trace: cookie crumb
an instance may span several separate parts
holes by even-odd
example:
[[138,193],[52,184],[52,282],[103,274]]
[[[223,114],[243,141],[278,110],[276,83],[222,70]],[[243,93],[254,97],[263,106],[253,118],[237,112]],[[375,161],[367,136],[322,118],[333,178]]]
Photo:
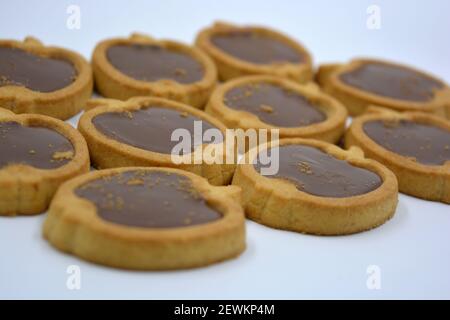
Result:
[[132,112],[128,111],[125,111],[125,115],[128,117],[126,118],[133,119],[133,115]]
[[299,169],[302,173],[308,174],[312,174],[313,173],[311,168],[309,164],[307,162],[301,161],[298,163]]
[[135,178],[136,179],[132,179],[128,181],[127,180],[127,185],[143,185],[144,183],[145,182],[141,179]]
[[253,92],[250,90],[246,90],[244,93],[244,97],[249,97],[253,95]]
[[187,74],[186,70],[185,70],[181,68],[176,68],[175,71],[175,75],[178,76],[185,76]]
[[262,104],[261,106],[260,104],[260,109],[265,112],[268,113],[273,113],[274,111],[273,107],[272,107],[268,105]]
[[55,160],[68,160],[72,159],[74,155],[73,151],[57,151],[53,153],[52,158]]

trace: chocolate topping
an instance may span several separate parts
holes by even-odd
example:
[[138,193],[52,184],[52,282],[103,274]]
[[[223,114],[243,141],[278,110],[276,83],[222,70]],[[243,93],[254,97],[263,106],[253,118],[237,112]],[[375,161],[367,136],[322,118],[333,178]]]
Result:
[[11,164],[24,164],[41,169],[54,169],[60,167],[69,162],[74,155],[74,150],[70,141],[62,135],[55,131],[47,128],[41,127],[23,126],[16,122],[0,122],[0,169]]
[[210,207],[193,186],[190,179],[178,174],[159,171],[153,171],[133,170],[94,180],[79,187],[75,190],[76,195],[86,199],[95,204],[98,216],[105,220],[122,225],[145,228],[166,228],[183,227],[202,224],[218,220],[222,218],[221,214]]
[[382,63],[374,63],[366,63],[352,71],[342,74],[339,78],[346,84],[374,94],[395,99],[417,102],[427,102],[434,98],[434,91],[443,87],[443,84],[439,81],[423,74],[403,67]]
[[[202,121],[202,131],[215,127],[208,122],[186,112],[158,107],[151,107],[134,111],[120,112],[110,112],[97,115],[92,121],[97,130],[109,137],[120,142],[139,148],[150,151],[170,154],[173,148],[180,141],[171,141],[172,132],[177,129],[182,128],[189,130],[194,137],[194,121]],[[212,143],[219,143],[222,141],[215,141]],[[191,145],[195,144],[192,140]]]
[[[277,174],[270,177],[285,179],[295,184],[298,190],[317,196],[340,198],[365,194],[378,188],[382,183],[382,179],[375,173],[365,169],[354,166],[344,160],[340,160],[314,147],[302,145],[287,145],[279,147],[279,170]],[[259,172],[262,166],[258,159],[255,164],[255,169]]]
[[297,127],[306,126],[326,120],[326,116],[303,96],[295,92],[274,84],[264,83],[256,83],[233,88],[226,93],[224,99],[224,104],[231,108],[246,111],[257,115],[263,122],[280,127]]
[[450,161],[450,131],[432,125],[417,123],[409,120],[391,121],[376,120],[364,123],[363,129],[366,134],[379,145],[397,154],[413,159],[418,162],[427,165],[443,165],[446,161]]
[[7,47],[0,47],[0,87],[9,85],[25,87],[34,91],[43,92],[52,92],[66,87],[73,83],[77,75],[75,68],[71,63],[65,60],[57,58],[49,58],[37,55],[17,48]]
[[184,53],[171,50],[155,45],[114,45],[107,49],[107,57],[110,63],[117,69],[128,76],[138,80],[150,82],[157,81],[163,79],[169,79],[183,84],[187,84],[199,81],[203,78],[204,74],[203,66],[196,60],[190,56]]
[[235,31],[230,33],[212,35],[211,41],[215,46],[227,53],[237,58],[248,62],[258,64],[287,63],[299,63],[304,62],[304,56],[292,47],[276,39],[261,34],[256,32],[246,31]]

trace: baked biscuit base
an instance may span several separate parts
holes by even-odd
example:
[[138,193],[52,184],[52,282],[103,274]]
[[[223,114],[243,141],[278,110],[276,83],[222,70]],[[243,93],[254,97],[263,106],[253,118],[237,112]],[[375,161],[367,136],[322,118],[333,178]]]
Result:
[[[279,138],[293,138],[297,137],[318,139],[336,144],[344,133],[347,115],[347,111],[338,101],[324,93],[312,82],[304,85],[301,85],[287,79],[264,75],[262,76],[249,76],[236,79],[226,82],[215,89],[205,110],[209,114],[222,121],[227,128],[256,129],[279,129]],[[255,114],[248,112],[231,108],[225,105],[224,100],[226,93],[236,87],[256,83],[268,83],[277,85],[292,91],[298,93],[308,99],[311,103],[325,114],[326,118],[324,121],[300,127],[279,127],[263,122]]]
[[[346,151],[334,145],[319,141],[296,138],[279,140],[279,146],[296,144],[316,147],[339,159],[348,161],[352,165],[366,169],[378,174],[383,181],[382,185],[371,192],[361,195],[343,198],[336,198],[315,196],[298,190],[294,184],[285,180],[266,177],[259,174],[252,164],[239,164],[235,173],[232,184],[241,187],[244,207],[247,217],[259,223],[275,228],[316,235],[340,235],[356,233],[374,228],[382,224],[393,216],[397,207],[398,195],[397,181],[394,174],[378,162],[364,158],[362,151],[356,147]],[[265,149],[268,145],[260,147]]]
[[66,60],[72,63],[77,72],[76,80],[68,86],[52,92],[40,92],[34,91],[22,86],[14,86],[10,85],[0,87],[0,106],[8,109],[16,113],[29,113],[46,115],[63,120],[67,119],[78,113],[84,106],[86,101],[91,97],[93,88],[93,80],[91,67],[87,61],[80,55],[70,50],[54,47],[46,47],[38,40],[28,36],[23,42],[8,40],[0,40],[0,46],[18,48],[37,55],[52,58],[58,58]]
[[58,132],[68,139],[73,144],[74,154],[70,162],[56,169],[40,169],[22,164],[13,164],[0,169],[0,216],[31,215],[44,212],[47,208],[54,194],[60,185],[65,181],[83,173],[88,172],[90,167],[88,149],[86,143],[80,133],[69,125],[59,120],[51,118],[46,116],[29,114],[17,115],[8,110],[0,108],[0,122],[13,121],[25,125],[32,125],[50,128]]
[[[235,78],[248,75],[259,75],[263,74],[277,76],[287,78],[297,82],[304,83],[311,81],[313,76],[312,58],[308,51],[296,41],[277,31],[259,26],[238,26],[222,22],[216,22],[213,26],[201,30],[196,39],[196,45],[207,53],[214,61],[217,66],[220,80],[225,81]],[[210,40],[214,34],[232,32],[238,30],[247,30],[259,33],[280,41],[290,46],[300,53],[304,58],[306,62],[298,63],[282,63],[261,65],[245,61],[232,56],[215,47]]]
[[400,192],[420,198],[429,200],[438,201],[445,203],[450,203],[450,160],[440,166],[430,166],[422,164],[390,151],[379,145],[365,134],[363,127],[365,122],[376,120],[410,120],[425,124],[430,124],[450,131],[450,122],[438,117],[422,113],[416,112],[399,113],[389,110],[377,107],[369,107],[368,114],[355,118],[347,132],[345,138],[345,145],[347,148],[353,146],[359,147],[363,150],[367,157],[374,159],[383,164],[393,171],[398,180]]
[[[100,94],[106,97],[122,100],[126,100],[135,96],[148,96],[165,98],[181,102],[202,109],[206,103],[212,90],[215,86],[217,81],[217,71],[215,65],[207,55],[197,48],[186,45],[178,42],[166,40],[157,40],[145,35],[134,33],[128,38],[116,38],[103,41],[96,45],[92,58],[92,65],[94,73],[96,88]],[[106,56],[106,51],[112,46],[120,44],[129,44],[156,45],[186,54],[187,54],[200,63],[204,69],[204,75],[201,80],[190,84],[182,84],[170,79],[162,79],[157,81],[149,82],[135,79],[124,74],[115,68],[108,60]]]
[[[76,255],[83,259],[100,264],[118,268],[145,270],[160,270],[190,268],[204,266],[238,256],[245,248],[245,220],[242,208],[240,204],[240,189],[234,186],[220,187],[213,187],[204,179],[188,172],[180,170],[165,168],[143,168],[134,167],[111,169],[91,172],[71,180],[61,186],[52,202],[48,215],[43,227],[43,235],[53,246],[62,251]],[[126,172],[131,170],[160,171],[182,175],[188,177],[192,182],[193,186],[206,200],[211,206],[223,214],[223,218],[205,224],[174,228],[140,228],[121,225],[104,220],[97,215],[95,205],[89,201],[75,195],[74,189],[92,180],[118,173]]]
[[320,66],[316,76],[316,80],[321,86],[323,90],[340,101],[349,111],[350,115],[355,116],[363,114],[370,105],[375,105],[380,106],[401,112],[408,111],[419,111],[437,115],[450,119],[450,88],[445,83],[442,89],[435,92],[434,98],[428,102],[420,102],[404,101],[381,96],[364,91],[345,84],[338,78],[342,74],[355,69],[364,64],[373,62],[384,63],[412,70],[417,73],[424,74],[436,80],[436,77],[415,69],[406,67],[395,63],[371,59],[356,59],[346,64],[325,64]]
[[[226,139],[224,125],[217,120],[203,112],[187,105],[165,99],[145,97],[135,97],[126,101],[122,101],[111,99],[94,99],[89,101],[87,105],[87,111],[82,116],[78,124],[78,128],[85,138],[88,145],[92,163],[95,168],[102,169],[129,166],[144,166],[169,167],[182,169],[199,175],[206,178],[212,185],[222,185],[227,184],[231,181],[236,165],[236,160],[229,164],[226,163],[226,151],[224,146],[222,156],[222,164],[218,163],[209,164],[204,161],[195,164],[193,160],[188,163],[174,163],[170,154],[154,152],[134,147],[110,138],[106,136],[96,129],[91,120],[99,114],[111,112],[119,112],[137,110],[144,107],[160,106],[166,108],[178,110],[182,112],[186,112],[209,122],[221,131]],[[185,156],[188,157],[193,157],[193,153]],[[197,147],[204,147],[205,145]]]

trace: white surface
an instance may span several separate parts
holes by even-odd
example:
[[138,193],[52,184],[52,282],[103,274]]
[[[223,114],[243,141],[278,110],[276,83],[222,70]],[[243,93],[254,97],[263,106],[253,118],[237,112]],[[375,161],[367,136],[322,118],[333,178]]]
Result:
[[[41,238],[41,226],[45,216],[10,218],[0,218],[0,298],[148,298],[152,299],[189,298],[403,298],[450,298],[450,206],[421,200],[401,195],[397,213],[391,221],[376,229],[362,234],[340,237],[314,237],[270,229],[251,222],[247,223],[248,249],[237,259],[202,269],[172,272],[128,272],[93,265],[54,250]],[[311,50],[316,62],[345,61],[356,55],[384,57],[412,64],[450,80],[450,43],[448,39],[450,2],[446,1],[327,1],[175,1],[131,1],[119,3],[115,1],[12,1],[0,0],[0,37],[21,39],[28,35],[34,35],[47,43],[71,48],[89,57],[96,42],[107,37],[128,35],[131,31],[147,32],[156,37],[172,38],[188,42],[192,41],[197,30],[218,18],[239,23],[258,23],[276,27],[299,39]],[[371,4],[379,4],[382,13],[381,30],[371,31],[366,28],[366,8]],[[81,9],[81,30],[66,29],[66,9],[69,4],[78,4]],[[69,265],[78,265],[81,269],[81,290],[73,291],[66,289],[66,270]],[[377,264],[381,269],[381,290],[368,290],[366,267]]]

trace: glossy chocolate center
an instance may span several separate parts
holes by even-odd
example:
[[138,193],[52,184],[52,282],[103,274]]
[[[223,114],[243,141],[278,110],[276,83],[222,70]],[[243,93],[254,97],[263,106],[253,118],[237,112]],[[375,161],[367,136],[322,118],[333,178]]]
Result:
[[[277,174],[269,177],[285,179],[295,184],[299,190],[316,196],[340,198],[365,194],[378,188],[382,183],[382,179],[374,172],[355,166],[344,160],[340,160],[316,148],[303,145],[287,145],[279,147],[279,170]],[[264,166],[257,160],[255,164],[255,168],[258,172]]]
[[376,120],[364,123],[363,129],[366,134],[379,145],[397,154],[413,159],[418,162],[427,165],[443,165],[446,161],[450,161],[450,131],[434,126],[427,124],[422,124],[407,120],[391,121]]
[[90,201],[96,205],[98,216],[105,220],[122,225],[146,228],[167,228],[182,227],[202,224],[218,220],[222,218],[221,214],[211,208],[193,186],[190,179],[181,175],[159,171],[153,171],[133,170],[94,180],[79,187],[75,190],[76,195]]
[[0,47],[0,87],[9,85],[25,87],[34,91],[43,92],[52,92],[66,87],[73,83],[77,75],[75,68],[71,63],[65,60],[40,56],[31,53],[18,48],[4,47]]
[[249,112],[258,116],[262,122],[281,127],[297,127],[306,126],[326,120],[326,115],[313,105],[303,96],[293,91],[274,84],[264,83],[256,83],[233,88],[226,93],[224,99],[224,104],[231,108]]
[[184,53],[170,50],[156,45],[136,45],[117,45],[110,47],[107,51],[107,57],[110,63],[117,69],[128,76],[141,81],[153,82],[163,79],[169,79],[183,84],[187,84],[199,81],[204,77],[204,70],[201,64],[190,56]]
[[443,87],[441,82],[430,77],[406,68],[382,63],[366,63],[352,71],[342,74],[339,78],[346,84],[359,89],[378,95],[395,99],[417,102],[426,102],[432,100],[434,96],[434,91]]
[[[216,128],[208,122],[186,112],[158,107],[152,107],[134,111],[120,112],[110,112],[101,114],[94,117],[92,121],[97,130],[109,137],[120,142],[139,148],[150,151],[169,154],[172,150],[181,141],[171,141],[171,136],[175,129],[185,129],[189,131],[192,137],[191,144],[194,148],[195,121],[201,121],[196,124],[201,126],[200,135],[207,129]],[[219,143],[222,141],[213,141],[213,143]]]
[[54,169],[62,166],[70,161],[74,155],[74,150],[70,141],[62,135],[55,131],[44,127],[23,126],[16,122],[0,122],[0,169],[8,165],[19,164],[24,164],[41,169]]
[[261,34],[256,32],[244,31],[236,31],[223,34],[217,34],[212,36],[211,41],[213,45],[227,53],[237,58],[251,63],[260,64],[285,63],[299,63],[304,62],[304,58],[302,54],[290,46],[276,39]]

